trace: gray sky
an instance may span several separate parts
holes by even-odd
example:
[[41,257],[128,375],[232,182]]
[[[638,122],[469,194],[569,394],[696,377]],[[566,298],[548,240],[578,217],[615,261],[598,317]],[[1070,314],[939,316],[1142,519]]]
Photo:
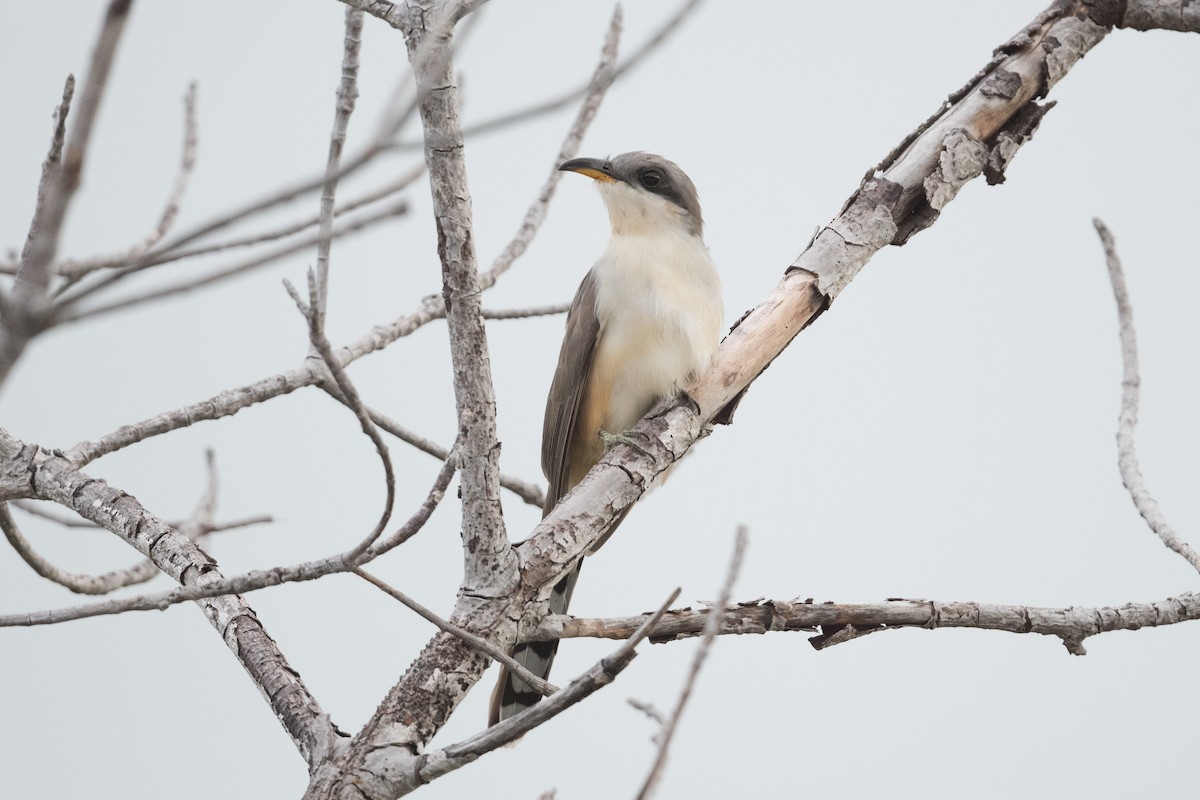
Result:
[[[1157,601],[1195,586],[1196,576],[1146,530],[1119,482],[1113,441],[1121,380],[1115,311],[1092,216],[1110,224],[1126,266],[1141,346],[1143,401],[1138,446],[1148,484],[1185,539],[1200,529],[1200,337],[1191,302],[1200,292],[1194,246],[1200,117],[1193,92],[1200,58],[1194,35],[1115,31],[1052,91],[1057,105],[998,188],[971,182],[931,230],[881,254],[750,390],[733,427],[718,429],[588,564],[571,609],[582,616],[626,615],[654,607],[678,584],[687,602],[715,598],[738,522],[750,526],[750,550],[734,596],[862,602],[899,597],[1061,606]],[[890,632],[816,654],[800,634],[720,639],[681,726],[660,797],[1183,797],[1197,750],[1194,624],[1092,638],[1087,658],[1070,657],[1057,640],[974,631]],[[709,245],[724,277],[728,322],[756,303],[871,167],[1043,7],[1043,2],[708,3],[666,47],[610,92],[581,154],[653,150],[680,162],[699,187]],[[194,607],[0,632],[0,793],[13,797],[298,797],[306,783],[304,764],[254,687]],[[178,224],[184,227],[324,166],[341,53],[343,7],[332,0],[244,3],[139,3],[125,34],[64,245],[73,257],[123,249],[150,230],[175,177],[186,83],[199,82],[200,160]],[[279,280],[302,281],[311,251],[212,290],[59,330],[35,342],[0,394],[0,425],[27,440],[59,448],[297,365],[307,349],[303,325]],[[186,517],[202,490],[204,447],[216,448],[222,483],[220,517],[274,513],[276,524],[215,539],[209,548],[227,573],[320,556],[354,543],[374,524],[383,497],[378,462],[350,414],[313,389],[126,449],[89,467],[164,518]],[[424,798],[531,797],[556,786],[562,799],[631,797],[653,758],[652,725],[625,698],[671,707],[695,643],[649,646],[615,684],[520,742],[426,788]],[[252,594],[249,602],[336,723],[356,732],[433,631],[360,580],[338,577]],[[1,247],[21,246],[64,75],[83,75],[103,5],[94,0],[64,4],[4,3]],[[460,58],[467,123],[557,93],[590,76],[612,6],[608,3],[497,2],[489,6]],[[343,342],[407,311],[440,287],[426,188],[411,189],[412,215],[334,246],[329,334]],[[574,108],[467,142],[479,255],[488,262],[511,237],[574,115]],[[588,181],[567,175],[540,237],[486,301],[493,308],[565,301],[605,242],[607,219]],[[562,318],[495,323],[489,328],[505,471],[539,480],[538,435]],[[455,430],[443,324],[435,323],[352,368],[363,396],[409,426],[448,445]],[[446,614],[461,573],[456,506],[447,501],[418,538],[377,564],[378,575]],[[405,63],[401,35],[368,17],[351,147],[366,140]],[[44,554],[71,570],[102,571],[127,565],[133,552],[112,537],[42,526],[22,515],[25,530]],[[0,609],[4,613],[80,603],[0,549]],[[395,444],[402,516],[426,493],[439,463]],[[483,725],[490,674],[434,742],[448,745]],[[564,643],[553,676],[563,683],[612,649],[611,643]],[[622,51],[630,52],[671,7],[629,5]],[[343,189],[343,196],[387,182],[421,157],[416,151],[390,158]],[[505,494],[510,536],[524,537],[539,513]],[[274,216],[282,222],[316,213],[315,196]],[[181,262],[155,281],[198,270]]]

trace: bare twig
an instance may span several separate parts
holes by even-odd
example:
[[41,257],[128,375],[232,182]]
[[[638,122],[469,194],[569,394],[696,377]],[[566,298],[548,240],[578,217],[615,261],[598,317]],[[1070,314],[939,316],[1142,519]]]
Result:
[[154,229],[140,242],[132,248],[121,253],[78,261],[66,260],[56,265],[56,274],[75,279],[86,273],[101,269],[117,267],[139,258],[145,254],[169,232],[178,214],[181,202],[195,165],[197,155],[196,84],[192,83],[188,88],[184,101],[184,139],[179,170],[166,204]]
[[1101,220],[1096,217],[1093,222],[1103,246],[1118,312],[1123,369],[1122,400],[1117,434],[1118,464],[1122,479],[1139,513],[1165,546],[1178,554],[1200,572],[1200,554],[1178,535],[1165,518],[1158,503],[1150,493],[1141,472],[1135,448],[1134,433],[1137,424],[1140,389],[1136,335],[1126,283],[1113,236]]
[[[28,342],[48,325],[47,314],[49,310],[46,295],[66,213],[79,186],[88,144],[114,56],[132,0],[111,0],[92,57],[60,165],[50,167],[44,194],[36,209],[11,297],[5,299],[0,328],[0,386],[4,383]],[[71,92],[65,91],[59,121],[65,118]],[[59,137],[56,127],[55,142],[50,149],[53,156]]]
[[[245,408],[289,393],[303,387],[318,384],[326,379],[328,374],[316,360],[307,359],[297,368],[270,376],[250,384],[233,388],[178,409],[174,409],[117,429],[95,440],[80,442],[68,451],[68,457],[76,467],[81,467],[98,458],[149,438],[189,426],[199,421],[220,419],[232,415]],[[416,310],[386,324],[377,326],[337,351],[339,363],[343,367],[368,354],[382,349],[433,320],[443,318],[445,305],[440,297],[430,296],[424,299]]]
[[576,155],[581,142],[614,78],[617,53],[622,27],[622,8],[617,4],[609,24],[599,60],[590,81],[583,91],[585,99],[550,168],[549,173],[537,197],[530,206],[514,237],[494,260],[488,270],[480,275],[481,289],[489,288],[525,251],[540,228],[559,181],[563,174],[557,167]]
[[[367,408],[372,420],[378,427],[403,441],[440,460],[447,460],[451,451],[433,441],[406,428],[386,415],[372,408]],[[504,473],[500,474],[500,485],[518,496],[529,505],[540,508],[544,505],[544,491],[537,485]]]
[[160,573],[152,561],[144,561],[132,567],[97,575],[70,572],[59,567],[38,553],[24,536],[12,518],[5,503],[0,503],[0,527],[8,541],[21,558],[40,576],[79,594],[102,595],[122,587],[145,582]]
[[485,640],[445,620],[426,607],[390,585],[360,568],[355,568],[355,573],[442,630],[457,637],[472,647],[500,663],[531,686],[536,691],[547,697],[556,693],[559,689],[547,681],[536,676],[509,655]]
[[329,257],[332,244],[332,231],[334,206],[341,157],[350,117],[353,112],[358,94],[357,82],[363,13],[348,6],[345,12],[345,30],[341,80],[339,84],[334,122],[320,203],[320,228],[316,272],[316,289],[313,317],[323,317],[327,310]]
[[287,279],[283,282],[308,324],[310,343],[320,356],[338,388],[346,406],[355,414],[365,435],[372,441],[383,465],[386,487],[385,506],[377,523],[367,537],[344,555],[347,561],[354,561],[369,549],[382,533],[390,519],[395,498],[395,477],[388,449],[351,380],[339,363],[324,332],[324,316],[318,279],[311,269],[307,273],[309,296],[307,306]]
[[665,767],[668,751],[680,718],[693,690],[696,680],[719,629],[732,592],[732,587],[740,570],[746,546],[747,532],[745,526],[739,526],[736,534],[734,549],[717,604],[709,609],[709,618],[706,622],[700,644],[695,653],[684,685],[669,719],[663,726],[658,738],[658,750],[655,761],[638,794],[638,800],[646,800],[653,796]]
[[381,541],[376,542],[370,549],[368,556],[373,559],[405,543],[423,527],[442,499],[456,470],[456,459],[452,451],[446,457],[430,491],[423,502],[408,520],[392,534]]
[[[67,528],[84,528],[94,530],[103,530],[90,521],[80,518],[73,518],[45,510],[33,501],[21,500],[13,500],[11,505],[31,515],[45,519]],[[256,515],[219,523],[215,522],[199,526],[201,536],[228,531],[275,521],[271,515]],[[168,521],[172,527],[178,527],[184,523],[181,521]]]
[[[226,250],[252,246],[266,243],[299,233],[319,225],[320,215],[313,216],[288,225],[188,249],[178,248],[142,259],[138,263],[139,270]],[[425,167],[423,161],[400,178],[346,202],[337,204],[334,211],[334,217],[339,218],[348,213],[391,196],[405,189],[424,173]],[[88,271],[92,271],[109,265],[92,266],[92,262],[64,262],[58,266],[58,274],[70,277],[80,277]],[[80,271],[72,271],[76,264]]]
[[254,516],[236,519],[220,523],[214,523],[202,527],[200,534],[205,535],[224,532],[262,524],[272,523],[275,519],[270,515],[256,515]]
[[[967,628],[1049,636],[1060,638],[1072,653],[1083,654],[1078,644],[1090,636],[1111,631],[1132,630],[1200,619],[1200,594],[1186,593],[1151,603],[1130,603],[1117,607],[1077,607],[1059,608],[921,600],[895,599],[880,603],[844,604],[757,599],[726,609],[717,632],[721,635],[764,634],[774,632],[812,631],[816,626],[842,625],[883,630]],[[582,637],[624,639],[646,622],[646,615],[601,619],[550,617],[523,637],[527,641]],[[668,612],[649,634],[653,642],[666,642],[702,635],[712,610],[681,609]]]
[[60,167],[62,150],[65,137],[66,125],[75,88],[75,75],[69,74],[65,82],[60,103],[55,109],[54,115],[55,123],[49,150],[42,166],[33,219],[20,258],[14,266],[14,274],[21,265],[28,262],[30,251],[41,231],[41,219],[46,212],[44,208],[47,193]]
[[[39,208],[40,214],[31,227],[33,234],[25,249],[17,283],[44,294],[49,282],[49,274],[68,207],[81,182],[82,170],[91,134],[107,82],[111,66],[130,10],[131,0],[110,0],[76,108],[76,112],[66,147],[66,152],[60,168],[53,170],[53,177],[47,182],[45,201]],[[68,93],[64,93],[64,104],[69,101]]]
[[483,318],[499,320],[538,317],[566,313],[570,306],[570,303],[557,304],[525,308],[505,309],[493,310],[483,309]]
[[[464,125],[463,131],[465,136],[470,137],[497,131],[513,125],[533,120],[564,108],[590,92],[593,86],[589,83],[547,100],[513,112],[507,112],[477,123]],[[682,24],[700,4],[702,0],[687,0],[655,30],[653,34],[612,71],[612,81],[616,80],[638,67],[642,61],[680,28]],[[394,149],[418,149],[422,144],[418,142],[403,142],[393,145]]]
[[609,683],[636,657],[636,648],[679,595],[678,587],[658,610],[648,618],[642,628],[627,640],[622,646],[549,698],[461,742],[420,756],[418,769],[422,781],[430,781],[477,759],[480,755],[513,742]]
[[[348,558],[350,551],[289,566],[253,571],[230,577],[220,576],[211,563],[207,571],[196,570],[203,578],[172,590],[66,608],[0,615],[0,627],[23,627],[49,624],[134,611],[161,610],[180,603],[241,594],[285,583],[314,580],[330,574],[349,571],[402,544],[423,527],[442,498],[454,472],[453,463],[443,464],[425,501],[397,531],[355,559]],[[128,496],[72,467],[64,458],[49,458],[36,465],[35,469],[50,470],[54,476],[54,488],[66,487],[49,499],[62,503],[70,498],[68,490],[86,487],[88,491],[78,490],[79,497],[71,507],[108,530],[119,529],[103,511],[111,509],[113,502],[110,495]],[[133,518],[124,524],[142,532],[138,535],[152,543],[165,532],[176,533],[166,523],[154,517],[134,501],[132,509],[122,509],[123,519]],[[84,500],[103,493],[106,499],[93,506],[83,505]],[[168,573],[177,578],[184,562],[169,564]],[[115,530],[128,542],[141,548],[142,540],[133,541],[121,530]],[[0,444],[5,443],[7,435],[0,428]],[[234,602],[244,605],[242,598],[237,597]]]
[[[183,293],[215,283],[272,263],[293,253],[306,249],[319,242],[319,234],[314,234],[263,254],[215,271],[203,276],[104,304],[82,309],[73,308],[75,299],[64,300],[56,317],[56,322],[60,324],[87,319]],[[335,227],[334,238],[364,229],[387,219],[408,213],[407,201],[401,200],[382,209],[346,222]]]
[[36,502],[24,500],[13,500],[11,504],[27,513],[53,522],[61,526],[71,528],[81,528],[100,529],[95,523],[84,519],[70,517],[45,510]]

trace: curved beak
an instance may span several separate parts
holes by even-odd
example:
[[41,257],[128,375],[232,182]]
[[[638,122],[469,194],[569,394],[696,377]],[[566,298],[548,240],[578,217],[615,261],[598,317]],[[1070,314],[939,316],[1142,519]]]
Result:
[[575,158],[564,163],[559,167],[559,171],[569,171],[578,173],[602,182],[616,182],[620,180],[612,173],[612,163],[606,159],[584,158]]

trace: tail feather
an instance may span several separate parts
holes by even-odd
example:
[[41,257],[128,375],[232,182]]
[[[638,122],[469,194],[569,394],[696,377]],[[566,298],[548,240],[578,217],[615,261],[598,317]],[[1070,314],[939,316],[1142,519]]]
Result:
[[[533,705],[543,696],[522,680],[512,675],[507,668],[503,668],[492,695],[489,713],[489,726],[508,718]],[[548,677],[559,644],[558,640],[517,644],[512,653],[513,658],[533,674],[544,679]],[[548,600],[549,612],[555,614],[566,614],[581,568],[582,560],[554,586]]]

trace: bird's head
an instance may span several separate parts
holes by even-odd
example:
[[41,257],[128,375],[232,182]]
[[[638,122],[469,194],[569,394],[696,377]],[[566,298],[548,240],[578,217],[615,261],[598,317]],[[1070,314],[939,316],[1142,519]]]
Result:
[[614,234],[652,233],[662,229],[682,231],[692,236],[701,237],[703,224],[701,210],[695,186],[685,173],[673,162],[657,155],[643,152],[630,152],[609,159],[577,158],[563,163],[558,169],[577,173],[594,178],[608,210]]

